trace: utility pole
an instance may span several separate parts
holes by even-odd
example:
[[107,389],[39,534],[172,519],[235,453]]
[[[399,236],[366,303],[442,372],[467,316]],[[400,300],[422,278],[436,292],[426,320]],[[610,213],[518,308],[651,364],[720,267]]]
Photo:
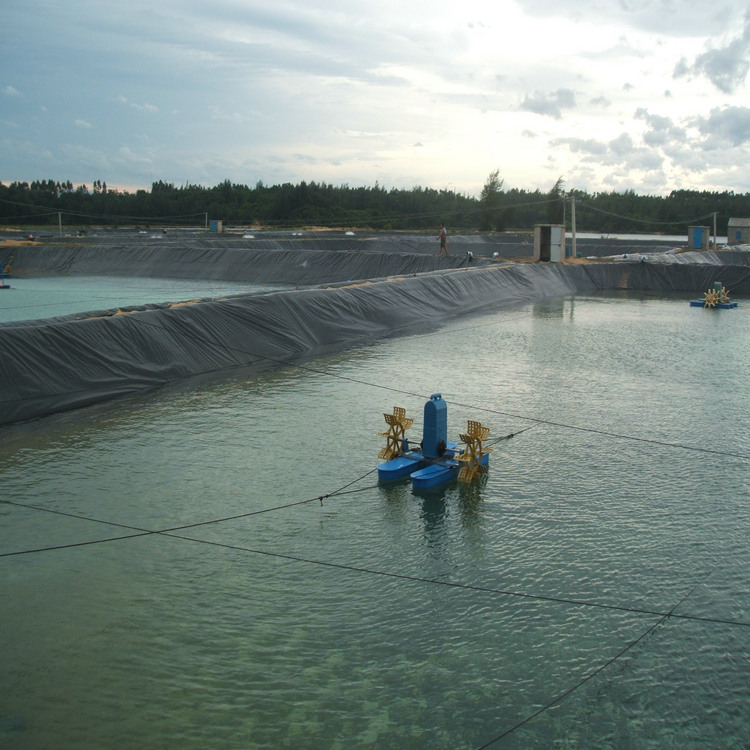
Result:
[[58,212],[58,223],[59,233],[59,237],[62,237],[62,231],[61,216],[61,212]]
[[716,250],[717,248],[717,212],[713,212],[713,249]]
[[576,244],[576,226],[575,203],[575,197],[571,195],[571,236],[572,234],[571,243],[571,253],[573,258],[577,257]]

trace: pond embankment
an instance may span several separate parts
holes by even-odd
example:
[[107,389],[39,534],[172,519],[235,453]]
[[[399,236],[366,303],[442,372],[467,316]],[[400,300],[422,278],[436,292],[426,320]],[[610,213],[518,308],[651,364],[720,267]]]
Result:
[[701,293],[719,280],[736,295],[750,295],[750,248],[737,248],[715,252],[627,255],[611,261],[540,263],[494,257],[493,242],[466,241],[473,250],[438,259],[432,240],[411,238],[412,249],[384,238],[278,239],[230,241],[201,238],[160,240],[148,236],[141,241],[95,241],[0,247],[0,262],[17,274],[77,274],[226,279],[298,285],[296,290],[252,294],[180,305],[158,304],[0,325],[0,425],[26,420],[164,386],[197,376],[212,376],[240,369],[266,369],[294,363],[388,337],[436,330],[448,319],[562,296],[612,289]]

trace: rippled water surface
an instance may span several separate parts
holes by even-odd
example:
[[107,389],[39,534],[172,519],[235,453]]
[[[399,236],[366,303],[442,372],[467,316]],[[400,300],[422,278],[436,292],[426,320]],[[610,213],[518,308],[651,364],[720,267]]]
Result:
[[70,276],[40,276],[36,277],[14,277],[4,281],[11,288],[0,290],[0,322],[38,319],[113,308],[167,302],[181,302],[198,298],[212,298],[282,288],[278,285],[266,285],[210,280],[150,278]]
[[[454,322],[438,334],[398,339],[264,375],[195,384],[0,430],[0,491],[0,537],[3,638],[0,668],[0,744],[3,748],[156,747],[203,748],[669,748],[746,747],[750,741],[750,588],[750,497],[747,404],[750,399],[750,299],[729,312],[689,308],[686,298],[581,296]],[[494,445],[489,475],[479,483],[416,495],[407,483],[379,487],[374,473],[386,412],[403,405],[419,439],[424,400],[437,391],[448,401],[449,434],[455,439],[470,417],[492,427],[491,439],[532,428]]]

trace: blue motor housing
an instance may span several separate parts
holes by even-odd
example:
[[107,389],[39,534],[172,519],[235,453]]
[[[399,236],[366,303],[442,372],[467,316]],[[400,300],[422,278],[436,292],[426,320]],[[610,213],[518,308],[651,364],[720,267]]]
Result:
[[439,393],[431,395],[430,400],[425,403],[423,432],[422,451],[424,457],[430,459],[441,458],[445,452],[447,437],[447,404]]

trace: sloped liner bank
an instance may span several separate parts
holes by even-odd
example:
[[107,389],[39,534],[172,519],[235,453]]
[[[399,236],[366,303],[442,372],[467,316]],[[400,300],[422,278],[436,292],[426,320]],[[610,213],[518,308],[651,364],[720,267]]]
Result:
[[[436,241],[416,238],[398,243],[381,239],[351,239],[245,240],[241,238],[218,238],[203,237],[192,239],[179,238],[174,240],[90,243],[62,243],[54,245],[31,245],[5,249],[0,243],[0,266],[9,263],[20,275],[63,274],[73,275],[180,278],[241,281],[309,286],[346,280],[380,278],[394,273],[412,274],[470,265],[465,252],[451,254],[450,258],[436,257]],[[469,246],[477,250],[472,266],[491,264],[488,243],[475,243]]]
[[506,309],[530,302],[584,292],[613,289],[666,290],[700,292],[719,280],[738,295],[750,294],[750,269],[746,264],[749,253],[726,255],[732,265],[702,263],[623,262],[600,264],[519,264],[443,271],[300,290],[251,295],[179,305],[153,305],[103,313],[0,325],[0,424],[8,424],[100,402],[121,395],[142,392],[195,376],[224,372],[237,368],[262,369],[296,362],[387,337],[436,330],[448,319],[489,309]]

